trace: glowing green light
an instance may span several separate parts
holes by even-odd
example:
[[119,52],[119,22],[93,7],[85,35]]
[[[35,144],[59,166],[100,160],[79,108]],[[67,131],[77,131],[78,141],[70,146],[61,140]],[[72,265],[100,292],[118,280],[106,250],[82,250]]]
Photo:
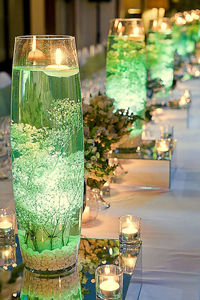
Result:
[[[116,109],[130,109],[130,111],[137,115],[144,116],[146,96],[146,75],[145,52],[145,46],[143,41],[137,41],[127,36],[120,36],[110,35],[108,38],[107,59],[106,64],[106,94],[110,97],[116,99],[114,104]],[[135,123],[135,128],[141,128],[143,122],[139,121]]]
[[174,48],[172,39],[170,34],[161,33],[156,31],[150,31],[148,36],[147,45],[147,68],[150,73],[151,78],[154,79],[161,80],[161,81],[164,86],[166,91],[167,91],[172,87],[173,79],[174,57]]
[[43,271],[55,271],[60,268],[64,269],[75,263],[77,250],[80,237],[80,217],[82,205],[84,169],[83,138],[82,113],[78,70],[74,75],[62,77],[46,74],[41,67],[13,67],[12,99],[11,152],[12,156],[13,184],[18,224],[19,236],[23,259],[28,268]]

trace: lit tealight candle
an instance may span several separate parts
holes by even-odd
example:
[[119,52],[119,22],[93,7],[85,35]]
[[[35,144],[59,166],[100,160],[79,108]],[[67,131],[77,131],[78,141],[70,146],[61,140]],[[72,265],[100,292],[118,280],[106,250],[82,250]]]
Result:
[[12,228],[12,223],[11,222],[4,218],[1,222],[0,220],[0,231],[1,229],[4,230],[11,230]]
[[107,297],[111,297],[115,294],[119,292],[120,286],[118,282],[117,283],[114,276],[110,274],[110,268],[111,267],[107,266],[105,268],[105,275],[107,276],[104,276],[102,281],[99,286],[100,289],[102,294]]
[[156,146],[157,151],[161,153],[166,152],[169,150],[169,145],[167,140],[164,139],[159,141],[158,142]]
[[135,257],[125,257],[123,258],[124,264],[125,266],[129,268],[134,269],[137,259],[136,255]]
[[179,106],[184,106],[188,103],[186,98],[183,94],[183,97],[182,95],[179,101]]
[[163,113],[163,109],[161,108],[157,108],[155,112],[157,115],[162,115]]
[[56,64],[54,65],[49,65],[45,67],[44,72],[46,74],[50,76],[61,77],[67,77],[72,76],[78,73],[79,71],[78,67],[73,69],[65,65],[63,65],[61,64],[63,60],[63,56],[62,52],[60,48],[57,48],[55,54],[55,58]]
[[144,33],[143,33],[141,28],[137,26],[133,28],[133,31],[131,35],[130,33],[130,37],[134,39],[144,39]]
[[129,226],[122,229],[122,233],[128,235],[136,235],[138,233],[138,229],[133,226],[135,225],[129,225]]
[[83,212],[82,217],[82,222],[85,223],[89,221],[90,217],[90,207],[88,206],[86,206]]
[[99,287],[100,287],[101,292],[104,296],[111,297],[113,296],[111,295],[118,293],[119,291],[120,286],[118,282],[116,282],[113,276],[110,276],[109,278],[101,282]]
[[128,239],[132,238],[131,239],[136,236],[137,236],[138,232],[138,228],[136,228],[133,222],[130,221],[132,220],[127,219],[127,221],[122,229],[122,234],[126,236],[127,236]]
[[33,36],[32,49],[29,53],[27,59],[31,61],[33,61],[33,65],[37,64],[36,63],[36,61],[46,60],[44,59],[46,58],[44,53],[38,49],[37,50],[36,43],[36,36]]

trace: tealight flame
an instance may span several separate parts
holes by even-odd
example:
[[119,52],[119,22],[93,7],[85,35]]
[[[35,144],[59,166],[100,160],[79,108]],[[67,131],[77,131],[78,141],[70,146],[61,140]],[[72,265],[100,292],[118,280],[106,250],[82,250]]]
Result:
[[33,36],[32,50],[34,53],[36,50],[36,36]]
[[56,65],[61,65],[62,59],[62,52],[60,48],[57,48],[56,51]]
[[158,23],[157,20],[154,20],[153,23],[153,27],[156,28]]
[[161,25],[161,30],[164,32],[167,28],[167,24],[163,22]]
[[133,32],[134,37],[135,36],[139,36],[140,31],[139,27],[134,27]]
[[122,23],[120,21],[118,25],[118,30],[121,30],[122,28]]
[[9,256],[9,250],[6,250],[4,253],[5,258],[8,258]]
[[106,275],[110,274],[110,268],[111,267],[107,266],[105,268],[105,273]]
[[192,22],[193,20],[193,18],[189,13],[185,15],[185,18],[187,22]]

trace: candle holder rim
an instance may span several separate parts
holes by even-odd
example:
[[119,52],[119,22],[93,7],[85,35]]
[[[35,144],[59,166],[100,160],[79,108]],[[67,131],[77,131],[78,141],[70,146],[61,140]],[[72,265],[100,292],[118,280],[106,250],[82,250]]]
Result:
[[[98,275],[99,276],[110,277],[121,276],[123,273],[123,268],[121,266],[113,264],[105,264],[107,265],[102,265],[98,266],[95,272],[96,276]],[[106,267],[110,266],[108,267],[114,267],[117,271],[118,269],[118,273],[116,274],[102,274],[98,272],[102,269],[105,269]]]
[[159,19],[155,18],[150,19],[150,23],[152,21],[156,21],[154,20],[159,21],[166,21],[170,23],[171,23],[171,22],[170,18],[166,17],[160,17]]
[[15,214],[14,210],[13,210],[9,208],[1,208],[0,211],[0,217],[3,217],[15,215]]
[[119,217],[119,221],[120,220],[124,217],[132,217],[136,218],[140,221],[141,221],[141,217],[139,216],[128,214],[127,215],[123,215]]
[[75,37],[70,35],[55,35],[49,34],[51,35],[25,35],[17,36],[16,35],[15,40],[32,40],[35,36],[36,40],[62,40],[60,39],[67,40],[75,40]]
[[127,21],[125,22],[129,21],[132,22],[133,21],[138,22],[136,21],[141,21],[143,24],[142,18],[113,18],[109,20],[112,21],[116,21],[114,20],[123,21]]

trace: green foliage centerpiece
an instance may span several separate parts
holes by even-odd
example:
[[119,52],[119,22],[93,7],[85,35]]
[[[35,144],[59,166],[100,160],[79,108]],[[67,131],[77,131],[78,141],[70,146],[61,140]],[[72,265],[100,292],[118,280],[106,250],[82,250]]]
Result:
[[84,101],[83,107],[84,125],[85,162],[85,176],[87,179],[87,185],[93,189],[94,188],[100,189],[114,174],[114,171],[118,165],[109,165],[108,160],[109,153],[121,144],[131,132],[133,123],[140,118],[129,112],[129,110],[121,109],[115,110],[114,104],[115,100],[104,95],[97,95],[90,98],[88,102]]
[[77,258],[78,247],[80,238],[80,220],[83,198],[84,163],[82,109],[80,90],[79,71],[77,61],[74,38],[66,36],[30,36],[16,38],[13,68],[12,91],[11,153],[12,157],[13,186],[17,217],[19,238],[23,261],[27,269],[44,274],[51,274],[69,270],[75,266]]

